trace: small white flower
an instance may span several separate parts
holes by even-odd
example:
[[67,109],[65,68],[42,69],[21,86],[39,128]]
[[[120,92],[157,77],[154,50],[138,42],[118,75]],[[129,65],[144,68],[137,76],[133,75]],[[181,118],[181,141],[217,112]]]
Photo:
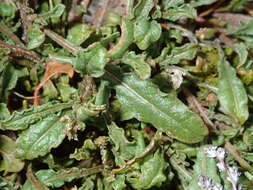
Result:
[[238,172],[238,168],[235,166],[231,167],[228,167],[228,175],[227,180],[231,182],[231,183],[235,183],[233,182],[237,183],[239,179],[240,173]]
[[226,156],[226,152],[224,148],[219,147],[216,151],[217,159],[223,160]]
[[216,165],[218,168],[220,172],[224,172],[225,170],[225,168],[224,163],[220,162],[219,161]]
[[211,187],[212,183],[212,179],[206,176],[199,176],[198,178],[198,182],[197,182],[199,186],[206,189],[207,188]]
[[217,184],[213,185],[211,190],[223,190],[223,188],[221,184]]
[[207,157],[213,158],[217,157],[217,150],[216,152],[217,148],[218,147],[214,146],[210,145],[210,146],[204,148],[204,151]]

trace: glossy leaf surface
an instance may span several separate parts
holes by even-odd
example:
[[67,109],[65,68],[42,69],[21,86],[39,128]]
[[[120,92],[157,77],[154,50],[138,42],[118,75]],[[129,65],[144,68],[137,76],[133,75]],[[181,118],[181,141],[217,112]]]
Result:
[[131,111],[133,117],[137,118],[139,120],[153,124],[155,128],[156,128],[181,141],[188,143],[193,143],[200,142],[208,134],[207,129],[199,117],[190,111],[188,109],[181,101],[174,97],[169,96],[161,96],[158,89],[151,81],[147,80],[140,80],[137,76],[128,74],[119,74],[119,72],[111,69],[107,69],[106,76],[112,83],[116,89],[117,97],[122,104],[129,110]]
[[37,158],[37,157],[46,155],[52,148],[56,147],[62,142],[66,135],[64,129],[65,131],[66,124],[60,121],[61,116],[53,115],[52,115],[32,125],[26,130],[22,132],[17,140],[17,147],[16,154],[18,158],[25,159],[32,159]]

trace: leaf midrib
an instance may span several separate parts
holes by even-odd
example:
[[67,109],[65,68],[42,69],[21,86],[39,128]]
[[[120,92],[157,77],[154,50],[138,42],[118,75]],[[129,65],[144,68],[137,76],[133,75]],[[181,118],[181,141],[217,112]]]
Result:
[[[229,78],[230,80],[230,75],[228,71],[229,69],[232,71],[230,72],[233,72],[232,67],[231,69],[227,62],[223,62],[220,64],[223,64],[223,69],[225,70],[224,73],[226,78],[228,82],[229,88],[232,94],[232,99],[233,99],[236,111],[239,111],[239,106],[237,102],[237,98],[235,97],[235,93],[232,83],[232,79],[233,81],[232,76],[230,81]],[[237,115],[236,112],[235,113],[233,109],[233,114]],[[228,67],[227,69],[225,64],[227,64],[228,66]]]
[[[46,134],[47,134],[53,129],[57,126],[58,120],[59,122],[60,117],[58,115],[58,118],[51,127],[48,128],[35,142],[30,145],[28,149],[24,155],[27,156],[35,145],[42,139],[44,138]],[[41,155],[41,153],[40,153],[37,155]],[[51,145],[50,146],[51,148]]]
[[[149,104],[151,106],[156,110],[163,115],[166,115],[164,116],[171,118],[169,119],[173,120],[173,122],[181,123],[181,121],[179,120],[177,120],[168,115],[154,105],[150,102],[148,101],[137,93],[136,91],[131,88],[125,83],[119,79],[113,74],[110,72],[106,70],[105,71],[106,73],[112,77],[118,82],[124,86],[134,94],[141,100],[145,103]],[[180,128],[188,133],[188,132],[184,127]],[[174,133],[173,136],[175,135]],[[177,137],[178,139],[178,134]],[[171,127],[169,128],[171,129]],[[189,127],[188,129],[190,129]],[[169,131],[171,132],[171,130]]]

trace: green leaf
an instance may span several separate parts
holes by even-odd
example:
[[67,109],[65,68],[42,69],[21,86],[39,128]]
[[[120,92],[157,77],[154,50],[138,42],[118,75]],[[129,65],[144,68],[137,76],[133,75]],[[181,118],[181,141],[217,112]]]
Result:
[[170,96],[161,96],[161,93],[157,87],[151,81],[147,80],[140,80],[137,76],[129,74],[122,74],[114,67],[106,68],[106,74],[105,78],[111,82],[116,90],[117,97],[124,107],[130,111],[132,115],[130,116],[137,118],[138,120],[153,124],[154,127],[181,141],[188,143],[194,143],[202,141],[208,132],[206,128],[200,118],[195,114],[190,111],[181,101],[174,97]]
[[109,82],[107,81],[101,80],[100,86],[99,87],[97,95],[96,93],[95,105],[99,106],[102,105],[108,105],[109,103],[110,92],[109,87]]
[[184,4],[184,0],[172,0],[174,1],[169,0],[165,0],[161,2],[164,7],[165,10],[168,10],[166,9],[177,7],[183,4]]
[[91,36],[90,35],[94,32],[94,29],[90,27],[91,26],[84,24],[80,23],[75,25],[70,29],[69,29],[67,37],[67,40],[75,45],[79,46],[80,45],[87,39]]
[[148,18],[149,14],[151,10],[154,6],[154,1],[152,0],[140,0],[133,10],[136,17],[145,18],[143,19]]
[[137,75],[142,79],[146,79],[150,77],[151,73],[151,67],[145,61],[145,55],[140,54],[136,55],[135,52],[132,51],[130,52],[125,53],[122,59],[122,61],[123,63],[131,66],[134,70]]
[[137,19],[134,26],[134,40],[138,47],[142,50],[144,50],[148,48],[151,44],[155,42],[160,38],[162,30],[160,24],[159,24],[154,20],[151,21],[151,22],[146,19],[142,17],[138,19]]
[[180,47],[174,47],[171,53],[162,63],[163,64],[177,64],[182,60],[190,60],[194,59],[198,50],[198,46],[196,44],[192,44],[188,43]]
[[95,145],[92,141],[91,139],[86,139],[84,142],[82,147],[80,148],[76,148],[74,153],[72,154],[70,154],[70,158],[73,158],[77,160],[86,160],[90,158],[91,156],[91,152],[92,150],[96,150],[97,147]]
[[18,71],[14,68],[12,64],[8,63],[6,64],[5,64],[1,70],[3,70],[0,73],[0,102],[6,102],[7,98],[9,94],[9,91],[13,89],[16,85],[18,78]]
[[40,22],[44,23],[42,22],[46,21],[51,18],[52,19],[56,19],[60,17],[62,17],[60,16],[64,13],[65,9],[65,5],[60,3],[59,3],[49,11],[38,15],[37,18],[37,20],[36,21],[40,23]]
[[3,190],[18,190],[20,189],[20,185],[16,184],[10,180],[8,180],[0,176],[0,189]]
[[8,137],[4,135],[0,135],[0,154],[2,155],[3,159],[0,164],[0,171],[5,171],[5,173],[12,172],[18,172],[22,170],[24,166],[24,162],[23,162],[15,157],[15,155],[16,145],[14,141]]
[[9,116],[10,118],[10,113],[8,109],[6,104],[2,103],[0,103],[0,120],[4,120],[8,118]]
[[21,190],[43,190],[41,189],[45,190],[49,190],[50,189],[46,187],[44,183],[36,178],[33,173],[31,167],[31,165],[29,165],[27,171],[26,175],[27,179],[24,185],[23,185]]
[[183,18],[188,18],[193,19],[197,17],[197,13],[193,6],[190,4],[183,4],[183,5],[176,7],[171,8],[163,12],[162,18],[165,19],[173,21],[175,21],[179,20]]
[[111,139],[115,146],[114,148],[114,152],[116,163],[118,166],[123,167],[125,163],[124,161],[132,159],[135,156],[139,154],[145,149],[145,145],[144,138],[142,134],[138,133],[138,131],[135,131],[135,137],[136,141],[134,141],[130,142],[125,136],[125,132],[124,129],[118,127],[115,123],[111,123],[110,125],[107,125],[108,130],[110,139]]
[[194,7],[196,7],[206,5],[210,5],[219,0],[193,0],[190,4]]
[[14,18],[15,16],[16,9],[9,3],[1,1],[0,4],[0,16],[3,17],[7,17]]
[[53,101],[40,106],[35,106],[20,112],[13,112],[13,114],[7,119],[0,121],[0,128],[3,130],[21,130],[26,129],[29,125],[33,124],[46,117],[51,115],[52,114],[62,111],[64,109],[69,108],[73,105],[68,103],[63,103],[53,102]]
[[239,64],[237,64],[241,66],[244,65],[246,63],[248,55],[248,53],[246,45],[243,43],[238,43],[234,45],[234,49],[237,54],[238,54],[239,58]]
[[28,42],[27,47],[29,49],[33,49],[39,47],[45,40],[45,34],[40,30],[40,26],[36,24],[29,26],[27,33],[28,38]]
[[167,179],[164,173],[164,171],[167,167],[168,164],[165,161],[161,152],[157,151],[149,159],[144,161],[144,162],[141,166],[141,173],[137,173],[139,174],[134,177],[129,176],[127,179],[128,181],[135,189],[148,189],[152,187],[158,187]]
[[242,82],[241,81],[236,75],[235,69],[230,65],[228,61],[224,60],[221,60],[218,64],[219,79],[218,82],[218,98],[221,105],[225,112],[233,117],[238,123],[242,124],[247,120],[249,115],[248,108],[248,99],[247,94]]
[[89,74],[94,77],[99,77],[103,75],[104,73],[104,68],[107,62],[107,50],[99,43],[95,43],[93,46],[86,50],[82,51],[79,52],[77,57],[75,59],[73,64],[76,71],[83,74]]
[[221,182],[218,172],[215,159],[207,157],[204,152],[204,146],[202,146],[199,150],[197,155],[197,159],[194,166],[193,177],[191,181],[189,181],[189,185],[187,188],[187,189],[192,190],[202,190],[202,189],[198,184],[198,180],[199,176],[203,176],[211,178],[213,184],[220,184]]
[[78,168],[72,168],[65,170],[58,170],[57,172],[51,169],[45,170],[41,170],[39,171],[35,174],[36,176],[39,180],[44,182],[48,187],[52,187],[56,188],[57,187],[61,187],[65,182],[69,182],[75,179],[81,178],[90,175],[95,174],[100,172],[102,168],[101,166],[97,166],[97,167],[85,169],[83,167],[82,169]]
[[129,19],[122,18],[121,29],[121,36],[119,40],[115,46],[108,52],[109,57],[113,59],[121,58],[131,44],[133,43],[133,25],[132,21],[128,20]]
[[66,125],[66,123],[64,123],[60,120],[62,116],[52,115],[32,125],[26,130],[22,132],[19,136],[17,140],[17,147],[16,154],[18,158],[31,160],[40,156],[43,156],[50,152],[51,149],[56,147],[60,145],[61,141],[62,142],[66,135],[65,131]]
[[248,45],[252,47],[252,43],[253,39],[252,41],[253,31],[253,21],[251,20],[247,23],[240,22],[242,23],[240,23],[240,27],[233,33],[232,34],[240,39],[244,40],[247,44]]
[[125,179],[125,175],[117,175],[115,181],[113,181],[112,186],[114,190],[124,190],[126,188]]

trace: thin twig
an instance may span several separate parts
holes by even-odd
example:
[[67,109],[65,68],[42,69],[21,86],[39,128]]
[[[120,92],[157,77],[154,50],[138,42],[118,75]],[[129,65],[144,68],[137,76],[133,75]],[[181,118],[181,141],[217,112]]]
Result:
[[229,141],[225,141],[224,147],[233,157],[240,165],[243,168],[247,170],[253,174],[253,168],[242,158],[241,158],[236,149]]
[[198,113],[199,113],[199,114],[205,123],[209,128],[215,129],[215,125],[208,117],[202,107],[202,106],[195,97],[186,87],[182,87],[182,90],[186,97],[186,99],[189,105],[191,105],[192,108],[196,108],[193,110]]
[[9,28],[8,28],[2,24],[0,22],[0,29],[4,35],[8,36],[10,39],[18,45],[22,47],[24,47],[24,45],[20,39],[12,32],[11,32]]
[[162,27],[168,30],[169,28],[173,28],[181,31],[183,36],[187,37],[191,43],[197,44],[198,42],[197,38],[195,36],[191,31],[186,29],[179,25],[173,24],[175,23],[168,22],[165,24],[161,24]]
[[27,9],[29,4],[27,3],[30,1],[26,0],[22,0],[18,1],[17,5],[19,9],[20,13],[20,16],[23,30],[23,34],[22,38],[26,43],[28,40],[27,32],[29,25],[31,25],[30,21],[29,21],[27,13],[26,14],[27,10],[25,9]]
[[17,92],[14,92],[12,93],[19,97],[25,99],[29,100],[33,100],[34,98],[34,96],[25,96]]
[[48,29],[44,29],[44,33],[54,41],[61,46],[65,48],[71,52],[73,53],[77,53],[80,49],[69,42],[58,34]]
[[1,40],[0,41],[0,48],[9,48],[11,50],[12,56],[23,57],[24,57],[34,62],[39,63],[43,63],[41,59],[36,53],[32,52],[29,50],[25,48],[19,47],[5,42]]
[[142,153],[136,156],[132,159],[127,162],[123,167],[117,169],[113,169],[112,172],[114,174],[120,173],[124,171],[128,168],[130,167],[139,160],[144,157],[154,148],[155,144],[155,137],[153,137],[149,144]]

